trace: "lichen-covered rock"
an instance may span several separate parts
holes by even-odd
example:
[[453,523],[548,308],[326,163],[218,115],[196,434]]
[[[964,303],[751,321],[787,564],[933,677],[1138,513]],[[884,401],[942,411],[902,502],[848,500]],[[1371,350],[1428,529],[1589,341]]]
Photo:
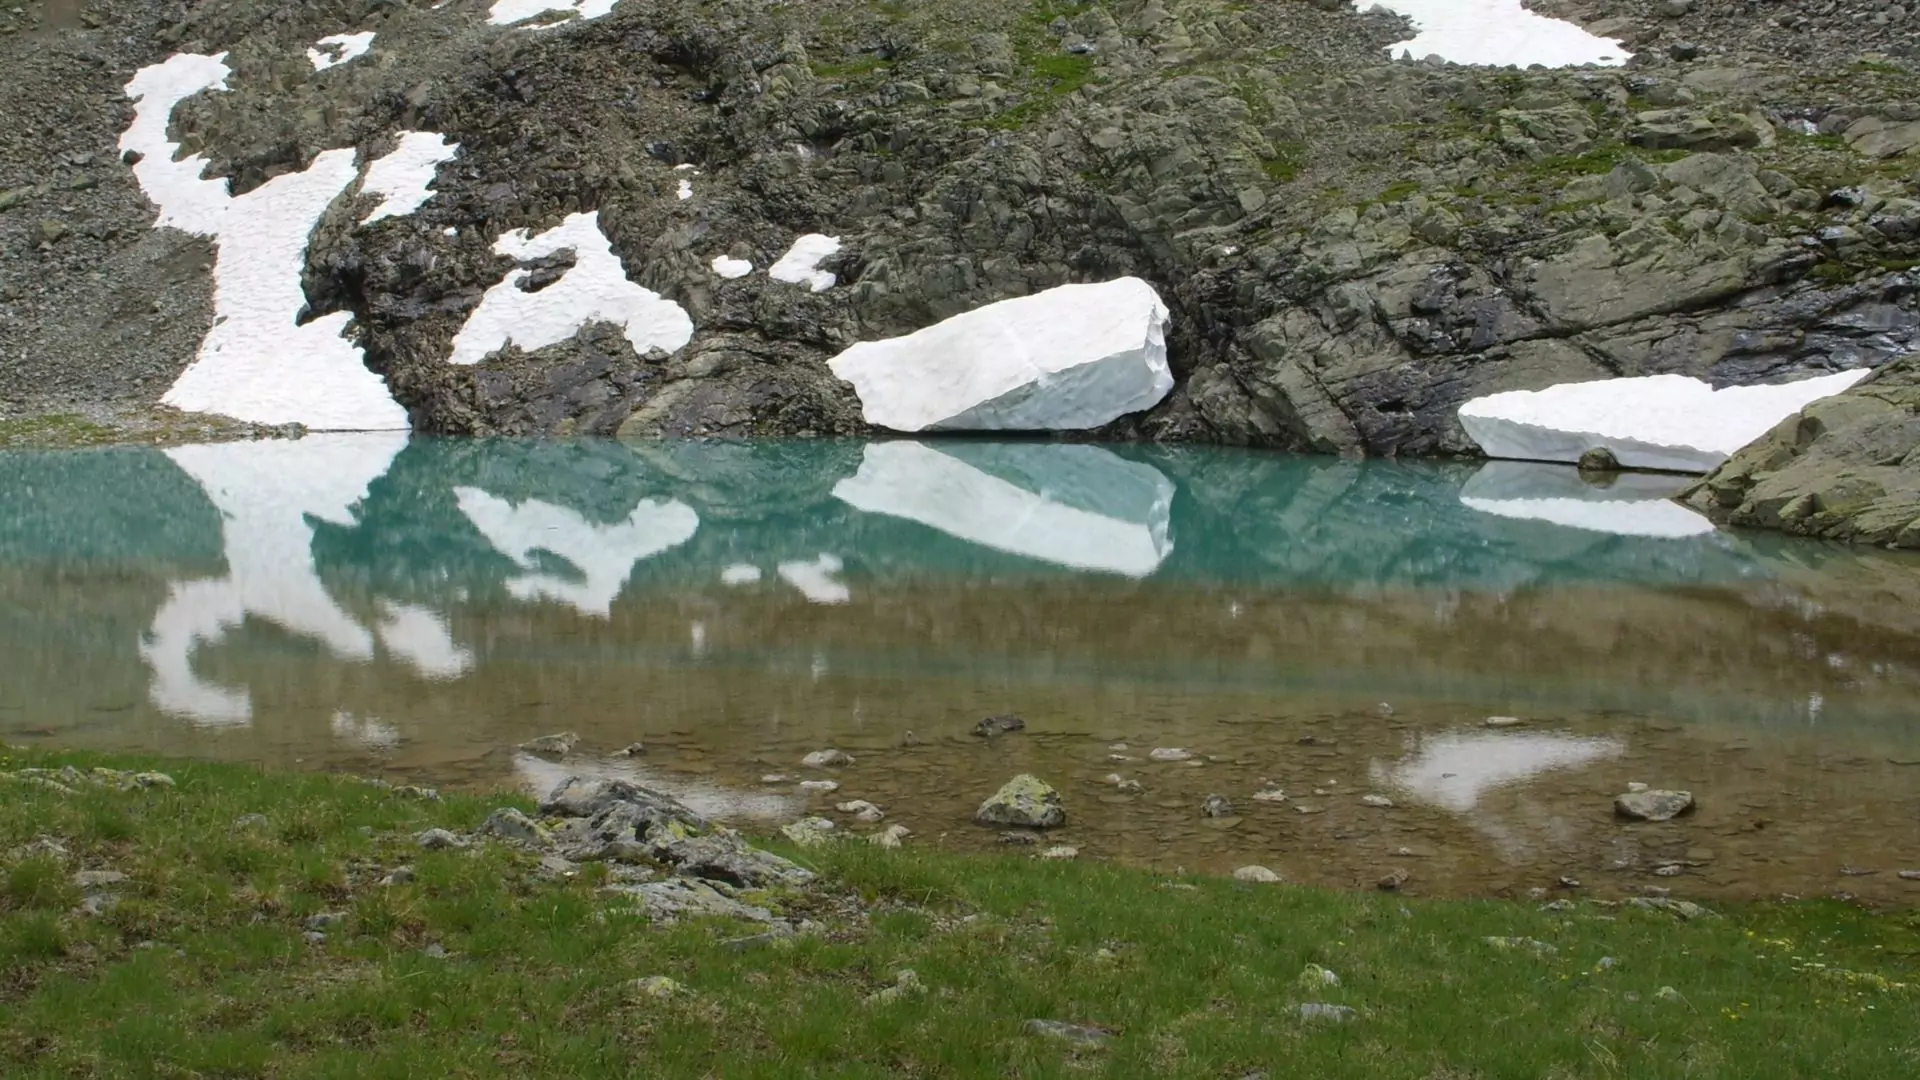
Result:
[[984,825],[1007,825],[1034,828],[1051,828],[1064,825],[1067,819],[1060,792],[1032,774],[1022,774],[1005,783],[1001,789],[984,801],[974,814],[974,822]]

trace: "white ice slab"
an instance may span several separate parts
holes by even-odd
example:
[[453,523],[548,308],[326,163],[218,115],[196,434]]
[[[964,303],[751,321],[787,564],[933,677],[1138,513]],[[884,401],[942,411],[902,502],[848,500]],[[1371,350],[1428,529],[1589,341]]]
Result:
[[[552,599],[569,605],[584,614],[606,618],[637,562],[680,545],[693,536],[700,522],[695,510],[676,500],[641,499],[627,520],[609,525],[590,522],[574,510],[537,500],[515,504],[477,488],[459,487],[454,490],[459,508],[494,547],[530,573],[507,582],[510,593],[522,599]],[[538,572],[541,551],[560,558],[579,572],[577,578],[569,579]]]
[[900,338],[855,344],[828,364],[835,375],[855,385],[866,421],[898,431],[949,430],[1063,430],[1093,428],[1157,404],[1174,386],[1166,356],[1167,309],[1149,283],[1129,277],[1106,283],[1062,286],[1033,295],[990,304]]
[[495,251],[525,261],[572,249],[576,262],[560,279],[534,293],[520,288],[532,271],[517,268],[488,291],[452,343],[451,363],[474,364],[510,343],[532,351],[568,339],[589,323],[603,321],[621,325],[636,354],[656,347],[673,353],[690,341],[694,327],[684,308],[629,280],[620,261],[599,226],[596,212],[570,214],[562,224],[530,238],[526,228],[504,233],[494,245]]
[[368,52],[376,35],[374,32],[332,34],[318,40],[315,47],[306,50],[306,54],[316,71],[322,71],[332,67],[344,64]]
[[992,472],[927,445],[895,440],[867,445],[857,474],[837,484],[833,495],[859,510],[912,520],[974,544],[1068,567],[1140,577],[1152,574],[1170,553],[1169,518],[1175,486],[1157,470],[1096,447],[1059,445],[1008,445],[953,448],[988,466]]
[[573,18],[562,21],[543,24],[533,29],[542,29],[600,18],[612,12],[617,0],[496,0],[490,11],[489,22],[498,25],[515,25],[551,12],[566,14],[571,13]]
[[736,279],[744,277],[751,273],[754,266],[750,260],[732,258],[726,255],[715,256],[710,264],[715,274],[724,279]]
[[438,133],[424,132],[402,132],[395,150],[373,161],[367,169],[360,188],[364,194],[378,196],[382,202],[361,220],[364,225],[389,217],[410,215],[433,196],[430,186],[434,181],[439,165],[455,160],[460,144]]
[[139,649],[154,673],[149,694],[157,708],[205,726],[246,725],[252,718],[252,701],[246,690],[222,686],[198,675],[192,663],[196,650],[220,643],[231,629],[254,617],[296,635],[318,640],[335,656],[352,661],[374,658],[374,636],[334,600],[318,577],[311,550],[314,519],[352,525],[352,509],[406,443],[405,433],[311,435],[295,441],[238,442],[177,447],[165,453],[202,487],[221,515],[226,577],[173,583]]
[[831,605],[848,603],[851,597],[850,589],[835,577],[843,568],[842,559],[828,553],[820,553],[814,561],[794,561],[781,563],[775,568],[780,578],[803,593],[811,603]]
[[299,423],[318,431],[405,429],[407,412],[391,398],[383,378],[366,368],[361,351],[341,336],[351,316],[341,311],[299,324],[307,300],[300,280],[313,227],[327,208],[356,178],[352,149],[324,150],[305,171],[278,176],[240,197],[231,196],[226,181],[202,178],[206,161],[197,154],[175,161],[178,145],[167,137],[168,122],[176,104],[200,92],[226,89],[225,55],[181,54],[138,71],[125,90],[136,101],[134,118],[119,145],[142,155],[132,169],[144,192],[160,209],[156,223],[213,238],[217,247],[214,281],[215,320],[195,359],[162,398],[163,403],[188,411],[213,413],[265,424]]
[[1686,479],[1665,474],[1620,473],[1606,487],[1588,483],[1569,465],[1514,461],[1492,461],[1483,466],[1462,487],[1459,501],[1470,509],[1507,518],[1537,520],[1572,528],[1615,535],[1676,539],[1713,533],[1716,528],[1708,518],[1672,500],[1689,484]]
[[1455,812],[1469,812],[1489,791],[1556,770],[1577,768],[1622,755],[1626,746],[1617,738],[1522,732],[1473,732],[1444,734],[1422,739],[1416,751],[1393,765],[1375,761],[1369,770],[1375,782],[1389,785],[1418,801]]
[[[1416,37],[1388,46],[1389,56],[1419,60],[1434,54],[1457,64],[1526,67],[1536,64],[1551,68],[1586,65],[1618,66],[1632,56],[1619,41],[1594,36],[1572,22],[1542,16],[1524,8],[1519,0],[1379,0],[1379,5],[1407,17],[1415,24]],[[1356,0],[1356,8],[1366,9],[1375,6],[1376,0]]]
[[778,281],[795,284],[805,284],[814,292],[824,292],[836,283],[836,274],[818,269],[819,263],[841,249],[841,239],[819,234],[807,234],[798,238],[787,252],[768,269],[769,276]]
[[1845,391],[1869,373],[1860,369],[1783,384],[1714,389],[1705,382],[1676,374],[1564,384],[1537,391],[1512,391],[1474,399],[1461,406],[1458,417],[1466,431],[1491,458],[1575,462],[1587,450],[1605,447],[1626,467],[1694,473],[1707,472],[1811,402]]

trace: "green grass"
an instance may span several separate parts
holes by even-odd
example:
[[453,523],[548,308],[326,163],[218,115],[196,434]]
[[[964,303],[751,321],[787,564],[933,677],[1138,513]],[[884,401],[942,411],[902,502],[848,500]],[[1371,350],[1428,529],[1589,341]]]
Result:
[[[1888,1077],[1920,1074],[1920,1018],[1913,988],[1920,935],[1912,912],[1875,914],[1832,903],[1759,904],[1684,923],[1665,913],[1584,903],[1564,913],[1508,902],[1429,900],[1160,875],[1103,864],[967,857],[848,844],[806,853],[825,883],[782,902],[821,927],[781,945],[727,948],[743,925],[654,926],[608,909],[596,866],[565,882],[536,881],[533,856],[504,847],[423,853],[406,838],[430,824],[469,829],[504,798],[405,799],[349,779],[175,762],[176,787],[124,792],[84,787],[72,795],[0,779],[0,1076],[55,1076],[1238,1077],[1262,1068],[1275,1077]],[[126,872],[120,903],[98,917],[75,914],[71,871],[80,867]],[[1025,1032],[1030,1017],[1098,1024],[1119,1033],[1101,1049],[1080,1049]],[[1302,1022],[1294,1007],[1310,1000],[1358,1009],[1353,1023]],[[304,919],[322,910],[347,913],[321,946],[303,939]],[[865,1005],[903,969],[915,971],[923,992]],[[14,753],[0,770],[98,759]],[[1309,963],[1338,972],[1338,988],[1302,988]],[[62,837],[69,859],[18,851],[41,837]],[[657,974],[684,990],[654,998],[631,984]],[[381,887],[379,877],[404,861],[418,870],[413,884]],[[1553,951],[1493,947],[1487,937],[1537,939]],[[267,822],[236,829],[234,819],[257,812]]]
[[23,447],[70,447],[99,445],[119,441],[119,432],[72,414],[52,414],[18,419],[0,419],[0,448]]

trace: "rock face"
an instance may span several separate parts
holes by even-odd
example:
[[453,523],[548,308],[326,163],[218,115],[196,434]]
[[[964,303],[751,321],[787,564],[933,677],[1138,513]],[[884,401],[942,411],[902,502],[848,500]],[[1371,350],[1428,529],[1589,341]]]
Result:
[[1468,435],[1492,458],[1578,463],[1595,450],[1607,450],[1620,465],[1635,468],[1694,473],[1707,472],[1807,403],[1844,391],[1868,373],[1859,370],[1774,385],[1716,389],[1703,381],[1673,374],[1557,385],[1538,391],[1510,391],[1471,400],[1460,407],[1459,418]]
[[854,385],[867,422],[897,431],[954,430],[1071,430],[1096,428],[1159,403],[1174,386],[1166,351],[1167,309],[1150,284],[1129,276],[1105,284],[1064,285],[1029,296],[990,304],[897,339],[855,344],[829,363],[831,372]]
[[1046,828],[1058,827],[1066,823],[1066,815],[1060,793],[1042,780],[1030,774],[1022,774],[1007,782],[1000,790],[983,802],[973,816],[976,824]]
[[1687,501],[1715,519],[1738,525],[1769,527],[1801,534],[1920,550],[1920,358],[1909,358],[1889,365],[1844,394],[1813,403],[1734,456],[1688,492]]

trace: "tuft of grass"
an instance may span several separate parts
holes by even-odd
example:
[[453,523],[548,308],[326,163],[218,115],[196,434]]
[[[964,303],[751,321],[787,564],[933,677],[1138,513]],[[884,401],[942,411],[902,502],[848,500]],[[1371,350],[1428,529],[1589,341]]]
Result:
[[[1667,912],[1579,902],[1559,911],[1504,901],[1446,901],[1157,874],[1110,864],[883,850],[856,841],[788,853],[823,874],[819,886],[769,900],[820,929],[777,943],[741,942],[757,927],[707,921],[653,926],[598,891],[603,868],[546,881],[533,853],[498,845],[427,853],[409,838],[431,825],[468,831],[495,805],[528,806],[520,797],[451,794],[439,804],[404,798],[346,777],[266,774],[246,767],[17,753],[0,767],[110,764],[169,771],[178,786],[131,791],[83,788],[72,795],[0,780],[0,1075],[879,1077],[1245,1076],[1876,1077],[1910,1075],[1920,1047],[1920,917],[1817,902],[1748,904],[1683,923]],[[73,912],[57,886],[80,864],[126,872],[119,903],[97,917]],[[1031,1018],[1098,1025],[1115,1033],[1096,1049],[1029,1034]],[[88,820],[120,814],[131,833],[112,842],[86,838]],[[1349,1024],[1302,1020],[1306,1001],[1354,1008]],[[307,917],[340,912],[321,944],[303,936]],[[634,982],[661,974],[683,989],[653,997]],[[921,991],[874,998],[911,969]],[[1338,986],[1303,982],[1308,964],[1338,973]],[[57,839],[69,854],[22,853],[39,838]],[[415,868],[410,884],[379,884],[401,863]]]

